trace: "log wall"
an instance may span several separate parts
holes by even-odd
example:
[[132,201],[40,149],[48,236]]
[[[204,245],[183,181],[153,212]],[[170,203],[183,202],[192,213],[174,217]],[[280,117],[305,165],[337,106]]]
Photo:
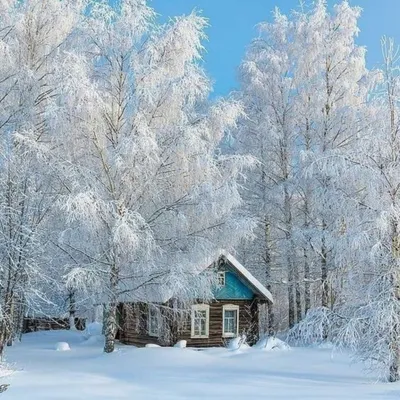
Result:
[[[54,330],[69,329],[69,319],[51,318],[35,318],[25,317],[23,327],[23,333],[33,332],[47,330]],[[85,326],[86,320],[82,318],[75,318],[75,325],[78,330],[84,330]]]
[[[148,335],[147,326],[148,307],[144,304],[126,304],[121,307],[122,318],[118,335],[121,342],[127,344],[135,345],[140,347],[150,343],[162,345],[172,345],[179,340],[186,340],[189,347],[216,347],[225,345],[229,338],[223,338],[223,306],[228,304],[239,305],[239,335],[245,334],[249,343],[252,344],[256,342],[258,338],[258,299],[250,300],[236,300],[216,301],[210,303],[209,326],[209,333],[208,338],[191,338],[191,313],[187,312],[184,318],[180,317],[179,323],[174,320],[171,324],[171,318],[166,318],[167,324],[164,329],[159,338]],[[169,331],[167,335],[165,330]]]

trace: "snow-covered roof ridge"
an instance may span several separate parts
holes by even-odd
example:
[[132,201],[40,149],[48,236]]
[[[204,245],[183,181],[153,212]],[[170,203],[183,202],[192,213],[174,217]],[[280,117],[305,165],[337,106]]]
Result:
[[[273,303],[273,297],[269,290],[254,277],[234,256],[224,249],[219,249],[213,256],[207,257],[202,265],[202,267],[195,271],[195,275],[201,274],[206,270],[214,265],[214,263],[223,257],[231,266],[247,283],[253,290],[255,292],[263,298]],[[130,293],[127,293],[119,296],[119,301],[124,302],[132,302],[165,303],[174,297],[179,298],[179,294],[174,287],[170,287],[168,284],[156,283],[150,286],[144,286]]]
[[220,254],[244,277],[257,291],[272,303],[274,302],[271,292],[254,277],[234,256],[225,250],[221,250]]

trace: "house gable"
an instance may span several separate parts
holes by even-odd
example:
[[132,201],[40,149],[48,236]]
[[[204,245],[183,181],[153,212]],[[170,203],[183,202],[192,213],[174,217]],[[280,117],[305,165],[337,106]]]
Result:
[[213,293],[216,300],[252,300],[256,294],[250,288],[241,281],[235,272],[230,270],[229,268],[224,267],[219,269],[219,271],[225,271],[225,285],[221,286],[215,288]]
[[255,295],[262,301],[268,301],[273,304],[273,298],[269,290],[262,285],[237,259],[227,252],[223,251],[218,261],[218,268],[226,268],[234,272],[241,282],[247,287],[252,290]]

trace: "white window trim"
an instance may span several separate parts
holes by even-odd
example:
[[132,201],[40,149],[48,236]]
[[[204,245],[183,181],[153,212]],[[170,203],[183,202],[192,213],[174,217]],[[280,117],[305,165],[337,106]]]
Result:
[[[239,305],[228,304],[227,305],[223,305],[222,322],[222,329],[223,337],[226,338],[233,338],[238,336],[239,330]],[[225,311],[237,311],[236,316],[237,314],[236,329],[236,333],[225,333]]]
[[[197,305],[192,305],[191,310],[191,338],[208,338],[209,336],[209,322],[210,306],[206,304],[195,304]],[[194,333],[195,329],[194,328],[194,324],[195,318],[194,318],[196,310],[197,311],[206,311],[206,334],[204,335],[195,335]]]
[[[154,337],[159,337],[159,328],[160,318],[160,314],[158,309],[152,306],[151,305],[148,309],[148,335]],[[155,311],[158,324],[157,325],[157,332],[153,331],[151,331],[151,315],[153,311],[154,313]]]
[[[217,281],[218,287],[224,287],[226,282],[226,278],[225,271],[218,271],[217,274]],[[220,284],[220,277],[223,277],[223,284]]]

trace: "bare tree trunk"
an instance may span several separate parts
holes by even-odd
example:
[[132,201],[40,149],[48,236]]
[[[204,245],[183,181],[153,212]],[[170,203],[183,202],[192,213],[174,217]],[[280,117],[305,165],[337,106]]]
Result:
[[272,303],[268,301],[266,306],[267,314],[267,331],[269,336],[274,336],[275,334],[275,318],[273,305]]
[[296,315],[295,310],[295,302],[294,287],[294,283],[293,270],[290,265],[289,267],[288,276],[288,297],[289,309],[288,313],[289,321],[288,319],[289,328],[291,328],[295,325],[296,321],[295,316]]
[[9,331],[7,337],[7,346],[12,346],[14,337],[16,334],[16,328],[15,321],[16,323],[15,312],[15,300],[13,296],[11,298],[11,303],[9,309],[9,322],[10,320],[9,327]]
[[[398,223],[394,217],[392,217],[391,224],[391,258],[392,264],[397,271],[391,274],[391,285],[393,290],[394,302],[400,302],[400,286],[397,260],[400,256],[400,239],[398,229]],[[400,369],[400,332],[397,315],[392,328],[389,345],[390,347],[391,358],[389,368],[389,376],[388,378],[389,382],[395,382],[400,380],[399,367]],[[396,205],[396,192],[393,190],[391,194],[393,209]]]
[[301,289],[299,273],[298,266],[294,266],[294,274],[293,274],[295,285],[294,283],[295,289],[295,294],[296,314],[296,321],[297,323],[301,321],[302,317],[302,310],[301,293]]
[[[325,236],[322,237],[321,256],[321,303],[322,307],[329,308],[329,293],[330,293],[328,281],[328,272],[327,255],[327,251],[325,241]],[[325,323],[323,327],[323,340],[327,340],[329,335],[328,328]],[[323,235],[324,235],[326,228],[325,221],[323,221]]]
[[110,286],[110,301],[107,305],[105,324],[104,329],[105,339],[104,352],[109,353],[113,352],[115,348],[115,340],[117,328],[117,298],[118,274],[118,268],[114,262],[111,269]]
[[[4,294],[4,303],[3,314],[1,319],[0,328],[0,357],[3,357],[4,347],[7,345],[11,345],[10,338],[12,338],[13,320],[13,311],[14,295],[12,289],[14,283],[13,267],[13,263],[10,255],[8,258],[7,283]],[[11,235],[11,229],[10,232]]]
[[304,269],[304,278],[305,282],[304,287],[304,311],[306,315],[308,311],[311,307],[311,283],[310,266],[308,257],[308,253],[306,248],[303,249]]
[[105,335],[105,329],[107,318],[107,313],[108,311],[107,306],[104,302],[102,305],[102,335]]
[[295,309],[296,305],[295,294],[295,274],[293,261],[294,253],[294,246],[292,234],[292,216],[291,203],[289,193],[286,185],[285,184],[284,193],[284,209],[285,215],[286,245],[289,247],[286,251],[286,259],[288,271],[288,289],[289,319],[289,328],[291,328],[295,325],[296,321],[296,313]]
[[[265,246],[264,251],[265,274],[266,288],[271,291],[271,240],[270,224],[268,216],[266,216],[264,224]],[[267,331],[269,336],[273,336],[275,333],[275,326],[273,305],[271,302],[267,302],[266,308],[267,312]]]
[[[387,84],[387,98],[390,112],[391,150],[391,163],[396,164],[398,157],[398,143],[399,123],[396,110],[396,85],[390,70],[386,68]],[[400,288],[398,260],[400,256],[400,247],[399,222],[397,218],[392,215],[391,222],[391,254],[393,266],[397,272],[392,274],[392,285],[396,302],[400,302]],[[389,367],[389,375],[388,380],[392,382],[400,381],[399,367],[400,369],[400,328],[398,322],[399,316],[396,315],[391,334],[391,339],[389,344],[392,357]],[[395,188],[390,188],[389,192],[391,199],[391,204],[394,211],[397,207],[398,191],[398,186]],[[387,67],[394,60],[388,56],[385,60]],[[383,173],[382,168],[380,173]]]
[[75,291],[70,289],[68,298],[69,300],[69,329],[72,330],[76,330],[75,320],[76,314],[76,304]]
[[399,371],[400,357],[398,356],[399,350],[397,343],[395,348],[392,347],[392,351],[396,353],[397,353],[397,357],[394,358],[391,363],[389,367],[389,379],[388,377],[389,382],[396,382],[400,380]]
[[[311,307],[311,275],[309,255],[310,246],[309,243],[310,240],[308,231],[310,226],[309,220],[310,206],[310,190],[306,182],[306,187],[304,195],[304,224],[303,229],[306,231],[305,236],[306,240],[303,249],[304,280],[304,314],[306,315],[308,311]],[[309,148],[309,144],[307,141],[307,149]]]
[[19,307],[18,318],[19,318],[18,325],[18,340],[21,341],[22,339],[22,335],[24,332],[24,326],[25,308],[25,304],[23,300],[22,299]]
[[3,356],[4,350],[5,345],[10,345],[9,341],[12,336],[12,321],[13,323],[12,314],[12,298],[11,294],[7,293],[6,295],[4,309],[0,326],[0,360]]
[[[329,293],[328,276],[327,253],[326,245],[325,243],[325,239],[323,236],[322,240],[321,253],[321,303],[322,307],[329,307]],[[323,222],[323,226],[325,227],[325,222]],[[323,233],[325,230],[324,228]]]
[[113,352],[115,348],[115,341],[117,321],[116,320],[116,301],[112,301],[107,306],[107,311],[105,325],[104,329],[105,333],[105,339],[104,352],[109,353]]
[[[332,100],[331,98],[333,90],[331,79],[331,60],[328,56],[325,61],[325,74],[326,96],[325,104],[323,109],[324,115],[323,128],[323,138],[322,151],[324,155],[328,149],[330,125],[330,118],[332,106]],[[321,254],[321,303],[322,307],[329,307],[329,296],[328,273],[328,269],[326,241],[327,224],[325,219],[322,219],[322,229],[321,233],[322,237]],[[324,176],[321,183],[322,188],[326,191],[329,187],[329,177]],[[325,332],[323,336],[327,336],[327,332]]]
[[[392,329],[391,336],[390,348],[391,358],[389,368],[389,376],[388,378],[389,382],[396,382],[400,380],[400,345],[399,341],[400,335],[400,331],[399,326],[396,320]],[[400,301],[400,284],[398,278],[398,274],[392,274],[392,284],[394,291],[395,301]],[[392,252],[398,251],[398,240],[395,246],[392,250]],[[395,231],[398,229],[394,228],[394,232],[391,234],[397,234]]]

